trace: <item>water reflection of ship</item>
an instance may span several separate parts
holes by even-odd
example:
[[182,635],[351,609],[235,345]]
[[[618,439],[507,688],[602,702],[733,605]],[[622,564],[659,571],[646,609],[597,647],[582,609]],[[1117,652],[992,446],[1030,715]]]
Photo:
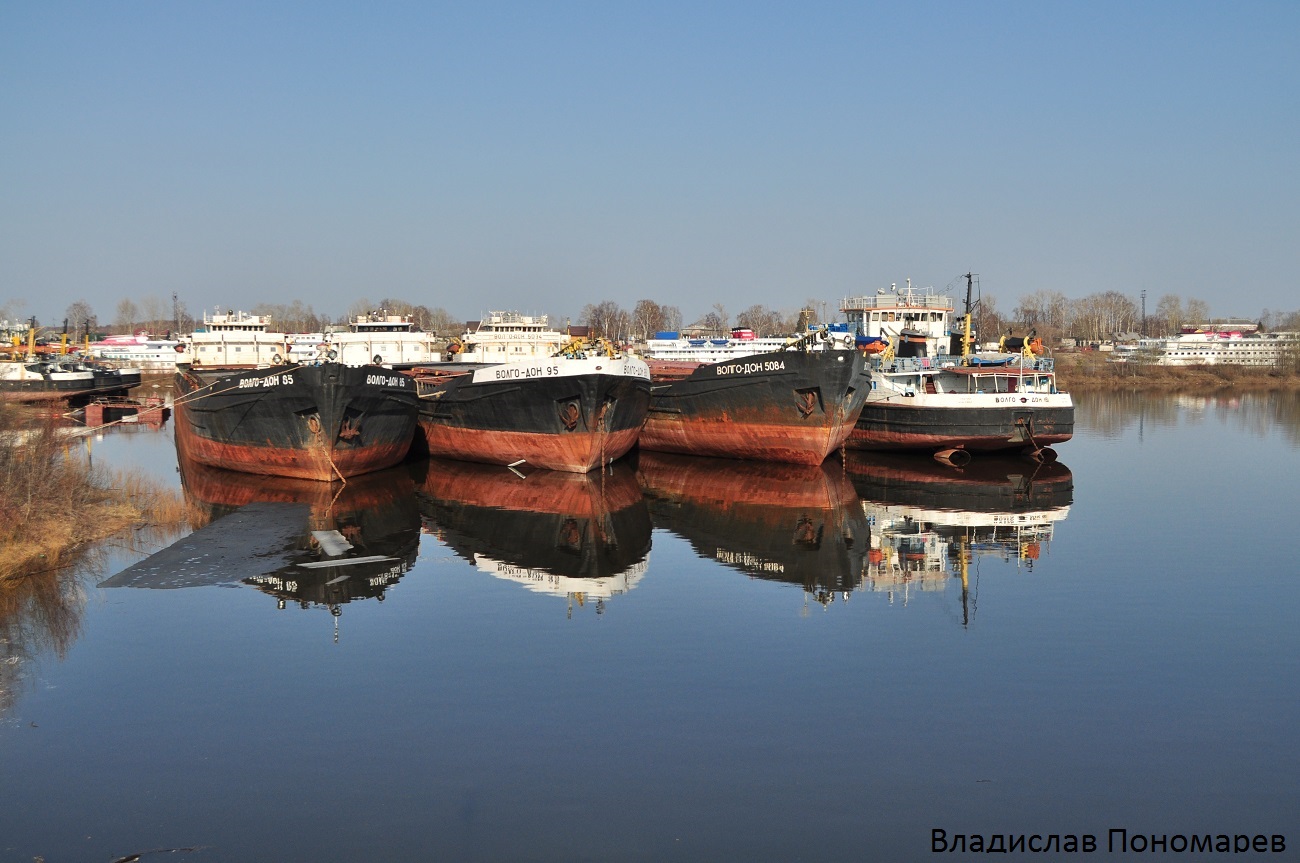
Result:
[[418,555],[420,521],[411,477],[406,469],[398,468],[351,478],[343,486],[282,477],[259,477],[253,482],[248,475],[211,467],[181,457],[180,473],[193,524],[196,530],[251,503],[297,503],[308,505],[307,521],[288,552],[293,564],[270,572],[242,578],[243,582],[278,598],[281,609],[294,602],[303,608],[326,607],[337,618],[344,603],[371,598],[383,601],[387,589],[408,571]]
[[957,469],[914,455],[852,452],[846,466],[872,528],[872,541],[865,573],[867,586],[906,603],[912,591],[943,591],[954,578],[960,580],[963,624],[968,623],[973,609],[969,566],[977,556],[997,556],[1029,571],[1053,538],[1055,525],[1068,516],[1074,484],[1070,470],[1060,463],[1038,463],[1028,459],[985,456]]
[[633,589],[646,572],[653,526],[632,469],[619,462],[600,472],[580,474],[539,470],[525,475],[497,466],[430,458],[417,490],[426,530],[479,570],[543,593],[568,598],[570,616],[575,604],[581,608],[593,602],[597,614],[603,613],[605,600]]
[[836,460],[813,466],[714,459],[642,451],[638,457],[638,478],[649,501],[653,523],[686,539],[700,556],[761,579],[797,584],[823,604],[833,601],[837,592],[843,598],[860,585],[871,533],[855,491]]

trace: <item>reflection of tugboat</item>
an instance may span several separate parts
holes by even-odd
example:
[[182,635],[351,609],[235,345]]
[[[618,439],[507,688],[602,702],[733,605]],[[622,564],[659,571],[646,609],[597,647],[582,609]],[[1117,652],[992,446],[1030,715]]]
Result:
[[[403,468],[373,473],[339,486],[286,478],[261,478],[252,483],[248,475],[212,468],[182,457],[179,461],[182,483],[195,534],[105,582],[103,586],[180,587],[241,581],[277,597],[282,609],[292,602],[304,608],[327,607],[337,618],[344,603],[369,598],[383,600],[385,593],[416,561],[419,543],[419,518],[412,479]],[[260,548],[248,532],[249,547],[235,555],[221,554],[228,541],[223,535],[205,539],[206,534],[227,524],[234,525],[259,505],[294,504],[298,506],[257,510],[258,519],[288,519],[272,536],[273,548]]]
[[943,591],[953,577],[961,580],[963,623],[970,622],[969,565],[976,555],[996,556],[1030,570],[1051,541],[1056,523],[1065,519],[1072,501],[1073,480],[1070,470],[1060,463],[1038,463],[1030,459],[986,456],[960,469],[946,466],[919,455],[852,452],[846,466],[872,527],[872,546],[868,555],[867,580],[872,589],[907,599],[912,591]]
[[701,557],[712,559],[757,578],[798,584],[825,604],[837,593],[846,594],[859,586],[870,537],[858,498],[837,461],[812,466],[736,461],[643,452],[638,457],[638,478],[649,500],[654,526],[667,529],[686,539]]
[[426,530],[480,570],[523,585],[534,591],[565,597],[581,606],[594,599],[597,614],[602,613],[605,600],[634,588],[646,571],[651,541],[651,521],[633,472],[620,462],[599,473],[581,474],[540,470],[524,476],[503,468],[465,462],[431,459],[418,493]]

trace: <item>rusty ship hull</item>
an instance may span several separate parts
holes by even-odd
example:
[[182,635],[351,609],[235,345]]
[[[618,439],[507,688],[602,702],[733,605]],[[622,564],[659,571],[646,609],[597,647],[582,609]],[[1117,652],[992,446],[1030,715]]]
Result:
[[335,363],[291,365],[257,369],[233,369],[180,367],[175,380],[176,445],[182,454],[202,464],[249,473],[324,481],[338,480],[391,467],[406,458],[416,433],[416,397],[414,380],[381,366],[347,366]]
[[923,450],[964,449],[974,451],[1032,450],[1067,442],[1073,435],[1074,411],[1072,406],[1040,405],[1019,405],[933,406],[899,399],[891,402],[869,402],[864,408],[847,442],[849,448],[867,450]]
[[430,456],[501,465],[524,464],[551,470],[583,474],[622,457],[635,446],[650,404],[650,379],[644,363],[629,359],[551,359],[518,363],[449,365],[432,371],[418,370],[420,440]]
[[683,376],[663,376],[652,385],[649,414],[639,442],[643,450],[816,465],[843,445],[860,414],[871,383],[861,352],[832,350],[802,351],[791,350],[754,355],[724,362],[702,364]]

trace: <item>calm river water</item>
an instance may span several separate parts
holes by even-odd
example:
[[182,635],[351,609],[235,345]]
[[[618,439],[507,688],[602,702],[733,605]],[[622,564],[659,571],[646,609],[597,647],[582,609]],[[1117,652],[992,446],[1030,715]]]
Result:
[[[8,597],[0,614],[0,861],[105,861],[158,849],[190,848],[157,859],[211,861],[907,860],[930,856],[933,829],[955,834],[1094,835],[1107,858],[1107,833],[1285,835],[1288,860],[1300,849],[1300,572],[1296,546],[1300,467],[1300,399],[1294,396],[1193,397],[1083,396],[1076,439],[1060,447],[1061,467],[1037,469],[1029,460],[978,459],[963,473],[920,460],[855,456],[812,470],[652,456],[591,479],[442,463],[417,465],[354,484],[335,500],[318,489],[187,468],[183,479],[198,532],[151,563],[125,548],[108,548],[97,571]],[[141,467],[180,487],[171,433],[137,430],[92,442],[98,463]],[[319,568],[308,530],[336,531],[372,562]],[[176,537],[139,536],[138,544],[159,551]]]

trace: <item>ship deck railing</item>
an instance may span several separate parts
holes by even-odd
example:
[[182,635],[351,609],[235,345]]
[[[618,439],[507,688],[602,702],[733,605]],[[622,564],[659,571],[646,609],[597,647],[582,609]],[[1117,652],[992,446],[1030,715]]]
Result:
[[841,301],[841,311],[858,310],[912,308],[922,308],[936,310],[953,310],[954,306],[952,298],[935,294],[896,294],[891,292],[874,296],[844,297]]
[[893,372],[914,372],[942,370],[949,370],[959,368],[968,373],[972,371],[993,374],[1017,374],[1036,372],[1054,372],[1054,359],[1050,357],[1019,357],[1009,363],[1002,365],[985,365],[964,363],[960,356],[941,356],[932,357],[898,357],[888,360],[882,360],[877,357],[872,358],[881,370]]

